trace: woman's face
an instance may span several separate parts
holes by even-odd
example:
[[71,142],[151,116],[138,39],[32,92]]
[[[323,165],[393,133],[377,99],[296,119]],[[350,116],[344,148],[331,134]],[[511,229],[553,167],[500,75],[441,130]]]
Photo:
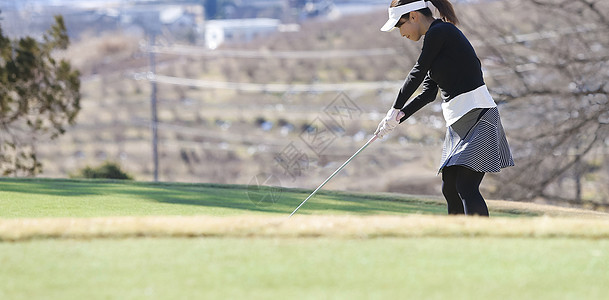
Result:
[[418,22],[416,22],[416,18],[413,15],[413,13],[411,13],[408,19],[404,18],[400,19],[396,25],[399,28],[401,36],[406,37],[411,40],[415,41],[419,41],[422,35],[420,34]]

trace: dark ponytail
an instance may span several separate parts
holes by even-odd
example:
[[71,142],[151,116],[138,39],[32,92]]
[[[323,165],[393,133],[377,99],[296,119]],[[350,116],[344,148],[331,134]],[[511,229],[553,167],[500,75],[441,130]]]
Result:
[[458,25],[459,21],[456,15],[452,5],[448,0],[430,0],[432,3],[438,10],[440,14],[442,19],[447,22],[449,22],[455,25]]
[[[425,0],[431,2],[438,10],[442,19],[443,20],[451,23],[458,26],[459,21],[456,15],[452,5],[449,0]],[[393,0],[390,7],[394,7],[404,5],[412,2],[419,1],[417,0]],[[426,16],[432,17],[433,15],[429,8],[423,8],[425,9],[417,10]],[[409,18],[409,14],[406,14],[403,17]]]

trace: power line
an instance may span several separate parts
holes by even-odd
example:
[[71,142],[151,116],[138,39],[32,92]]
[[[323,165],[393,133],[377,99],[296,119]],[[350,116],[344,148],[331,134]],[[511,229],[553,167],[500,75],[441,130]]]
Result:
[[387,81],[365,82],[356,82],[332,84],[266,84],[248,83],[226,82],[202,80],[176,77],[147,73],[136,73],[133,77],[137,80],[147,79],[152,82],[203,88],[208,89],[220,89],[250,92],[265,92],[288,93],[326,92],[338,92],[347,90],[351,91],[356,90],[367,90],[394,89],[398,88],[404,83],[401,81]]
[[293,51],[248,50],[210,50],[206,48],[182,45],[174,45],[170,46],[154,46],[144,49],[148,52],[163,54],[196,56],[209,57],[223,57],[246,58],[271,58],[294,59],[326,59],[347,58],[373,56],[381,56],[394,55],[398,53],[396,49],[390,48],[361,49],[347,50]]

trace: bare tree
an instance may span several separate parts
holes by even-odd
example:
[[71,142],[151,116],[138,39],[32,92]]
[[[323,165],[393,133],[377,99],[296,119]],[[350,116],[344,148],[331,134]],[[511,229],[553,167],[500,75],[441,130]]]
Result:
[[[599,165],[607,168],[606,148],[609,142],[609,6],[607,0],[515,0],[490,3],[470,12],[469,23],[464,26],[470,35],[477,37],[477,49],[486,69],[487,81],[500,107],[508,133],[517,165],[501,177],[503,184],[499,185],[495,196],[517,200],[531,200],[536,198],[557,199],[576,204],[582,204],[582,176],[598,169]],[[607,206],[606,200],[594,204]],[[607,199],[607,195],[596,195],[601,199]]]

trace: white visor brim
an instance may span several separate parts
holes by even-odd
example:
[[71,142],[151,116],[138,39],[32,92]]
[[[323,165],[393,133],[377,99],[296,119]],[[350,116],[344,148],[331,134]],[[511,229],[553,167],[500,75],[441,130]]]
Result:
[[401,17],[402,16],[407,13],[429,7],[426,1],[422,0],[421,1],[417,1],[403,5],[395,7],[389,7],[388,12],[389,17],[386,23],[382,26],[381,31],[387,32],[393,30]]

